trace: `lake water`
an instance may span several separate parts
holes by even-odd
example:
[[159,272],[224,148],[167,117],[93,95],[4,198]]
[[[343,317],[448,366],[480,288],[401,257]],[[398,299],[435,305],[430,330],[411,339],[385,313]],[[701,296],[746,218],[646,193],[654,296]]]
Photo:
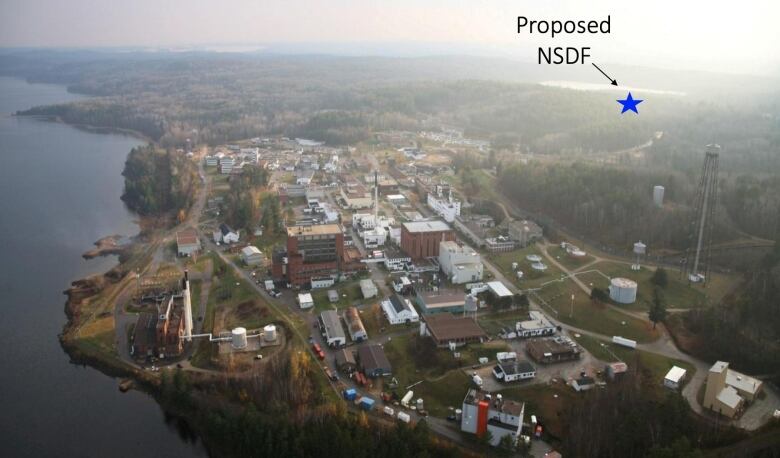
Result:
[[80,256],[100,237],[113,234],[134,235],[138,230],[132,214],[125,209],[120,199],[123,183],[121,173],[127,152],[141,141],[124,135],[91,133],[61,124],[9,116],[13,112],[36,105],[71,101],[79,98],[60,86],[31,84],[16,79],[0,78],[0,256],[0,398],[0,457],[82,456],[107,457],[207,456],[200,444],[190,442],[165,415],[152,398],[140,392],[119,393],[116,381],[93,369],[71,364],[57,338],[66,319],[63,310],[65,297],[62,293],[72,281],[91,273],[103,272],[116,263],[115,257],[85,261]]

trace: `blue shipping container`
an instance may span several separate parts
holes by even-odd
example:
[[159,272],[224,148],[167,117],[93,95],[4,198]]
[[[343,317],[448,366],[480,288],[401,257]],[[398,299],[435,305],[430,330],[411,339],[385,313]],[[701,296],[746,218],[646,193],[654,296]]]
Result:
[[343,394],[345,399],[350,401],[355,400],[357,396],[357,392],[354,388],[350,388],[345,390],[344,390]]
[[373,399],[367,397],[363,397],[361,400],[361,407],[365,410],[370,410],[372,409],[375,402]]

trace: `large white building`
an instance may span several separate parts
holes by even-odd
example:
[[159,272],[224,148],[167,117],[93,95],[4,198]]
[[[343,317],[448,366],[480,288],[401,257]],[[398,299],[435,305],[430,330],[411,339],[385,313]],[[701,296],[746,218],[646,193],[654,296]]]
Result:
[[481,281],[483,277],[483,265],[481,262],[480,254],[468,246],[460,244],[454,241],[440,241],[438,260],[442,269],[450,281],[454,284],[460,284]]
[[438,193],[429,192],[427,196],[427,203],[429,207],[446,221],[446,222],[451,223],[461,214],[461,202],[458,200],[453,198],[451,188],[446,194],[437,187]]
[[261,251],[257,247],[249,245],[243,248],[240,255],[241,259],[246,265],[251,266],[255,266],[263,264],[265,261],[265,257]]
[[551,335],[555,333],[557,329],[542,312],[536,311],[529,311],[529,320],[517,322],[516,325],[516,333],[518,338],[523,338],[545,336]]
[[470,389],[464,399],[462,407],[461,430],[482,437],[488,430],[491,434],[490,441],[491,446],[497,446],[504,436],[509,436],[514,444],[516,443],[522,428],[524,413],[524,403],[504,399],[500,393],[492,395],[477,389]]
[[382,309],[389,322],[394,325],[396,324],[413,323],[419,322],[419,315],[409,299],[398,295],[394,295],[389,298],[381,302]]
[[328,346],[337,348],[346,344],[346,335],[341,323],[338,313],[334,310],[326,310],[320,314],[319,321],[320,329],[324,339]]

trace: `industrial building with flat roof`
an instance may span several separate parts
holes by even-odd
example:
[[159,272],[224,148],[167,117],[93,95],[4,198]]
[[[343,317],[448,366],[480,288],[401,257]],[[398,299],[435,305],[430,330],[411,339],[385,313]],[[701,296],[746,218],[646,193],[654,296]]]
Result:
[[429,290],[417,292],[415,298],[416,303],[422,313],[427,315],[439,313],[463,313],[465,304],[465,296],[464,292],[455,290],[444,290],[440,289],[436,291]]
[[500,362],[493,368],[493,375],[499,380],[505,382],[509,382],[525,380],[534,378],[536,374],[536,369],[529,361],[507,361],[505,362]]
[[200,251],[201,247],[200,241],[194,228],[188,228],[176,233],[177,249],[178,256],[191,256]]
[[442,270],[445,274],[450,282],[454,284],[460,284],[481,281],[483,276],[483,265],[481,261],[481,256],[472,248],[454,241],[440,241],[438,260]]
[[524,410],[524,403],[506,399],[500,394],[493,395],[476,389],[470,389],[467,393],[462,404],[461,430],[482,437],[490,431],[490,442],[491,446],[497,446],[505,436],[509,436],[514,445],[520,435],[523,424]]
[[517,337],[522,338],[545,336],[553,335],[557,329],[542,312],[536,311],[529,311],[529,320],[518,322],[516,324],[516,329]]
[[744,411],[746,402],[752,401],[760,392],[763,386],[761,381],[730,369],[728,362],[718,361],[708,370],[705,393],[702,406],[730,418],[736,418]]
[[432,221],[422,221],[406,222],[401,225],[401,249],[414,260],[439,256],[439,245],[441,241],[455,241],[455,236],[454,231],[445,222],[438,220]]
[[548,338],[529,341],[526,347],[528,354],[536,361],[540,363],[553,363],[578,359],[580,358],[581,352],[579,346],[569,338],[563,337],[557,337],[553,338]]
[[447,347],[451,342],[458,346],[464,345],[470,343],[482,343],[488,336],[472,317],[457,317],[450,314],[446,313],[434,315],[425,316],[420,323],[420,336],[430,336],[434,341],[437,346]]
[[339,348],[346,344],[346,336],[338,314],[335,310],[326,310],[321,313],[319,319],[319,325],[323,336],[328,346]]

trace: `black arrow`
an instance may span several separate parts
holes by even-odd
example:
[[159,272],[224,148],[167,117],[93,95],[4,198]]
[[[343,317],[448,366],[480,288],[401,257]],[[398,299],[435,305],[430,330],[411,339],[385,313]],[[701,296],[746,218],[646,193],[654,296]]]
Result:
[[592,63],[593,66],[606,77],[611,81],[611,85],[616,86],[618,86],[617,80],[615,79],[613,79],[602,70],[594,63]]

